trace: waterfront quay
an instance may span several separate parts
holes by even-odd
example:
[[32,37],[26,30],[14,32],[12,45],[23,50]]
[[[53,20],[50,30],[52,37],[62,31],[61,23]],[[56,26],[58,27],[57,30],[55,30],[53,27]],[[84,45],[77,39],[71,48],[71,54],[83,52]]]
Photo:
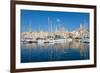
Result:
[[89,33],[88,29],[84,26],[83,27],[81,23],[79,28],[78,28],[74,31],[68,31],[67,29],[67,31],[63,28],[57,29],[56,31],[50,32],[39,30],[41,31],[33,31],[29,30],[28,32],[21,32],[21,42],[28,42],[33,43],[31,42],[36,43],[37,41],[42,42],[40,41],[44,42],[42,41],[48,42],[52,42],[50,41],[54,42],[55,41],[62,42],[69,41],[67,42],[75,40],[74,41],[76,40],[77,41],[89,42]]

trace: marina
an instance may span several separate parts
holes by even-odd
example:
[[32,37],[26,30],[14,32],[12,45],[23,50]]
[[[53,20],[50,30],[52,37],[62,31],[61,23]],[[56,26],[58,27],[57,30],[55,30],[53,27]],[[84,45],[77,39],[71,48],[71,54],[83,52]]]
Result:
[[[83,27],[81,23],[78,29],[77,27],[77,30],[69,32],[70,31],[66,31],[64,27],[56,28],[55,32],[54,30],[53,32],[52,29],[52,24],[49,24],[50,20],[48,17],[48,24],[49,26],[47,26],[51,29],[50,30],[49,32],[40,30],[35,32],[33,31],[32,30],[31,25],[29,25],[29,31],[27,32],[21,32],[21,42],[26,43],[36,43],[40,44],[45,43],[62,43],[71,42],[75,39],[81,42],[85,43],[89,43],[89,36],[90,38],[89,34],[89,30],[85,27],[85,23]],[[51,27],[49,27],[50,25]]]
[[49,23],[50,21],[49,17],[48,19],[48,23],[50,30],[51,31],[42,31],[40,28],[39,31],[32,31],[31,25],[29,25],[29,31],[27,32],[21,32],[21,52],[22,50],[21,57],[21,62],[25,63],[28,62],[38,62],[57,61],[61,61],[68,60],[66,61],[73,60],[84,60],[89,59],[89,32],[85,26],[85,24],[83,27],[81,23],[79,27],[79,29],[78,27],[75,31],[71,31],[71,32],[67,30],[67,32],[64,27],[56,28],[56,30],[54,31],[52,31],[52,24]]
[[21,63],[34,62],[41,62],[58,61],[64,61],[81,60],[86,60],[90,59],[90,40],[89,17],[90,17],[88,13],[71,12],[67,12],[51,11],[47,11],[29,10],[21,10],[21,27],[20,38],[21,56]]

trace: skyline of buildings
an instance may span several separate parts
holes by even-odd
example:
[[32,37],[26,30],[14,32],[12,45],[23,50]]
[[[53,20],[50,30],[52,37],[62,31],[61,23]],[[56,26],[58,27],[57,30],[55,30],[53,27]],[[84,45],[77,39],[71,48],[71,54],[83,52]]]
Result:
[[55,31],[55,32],[41,31],[35,31],[37,32],[31,31],[31,28],[29,28],[29,31],[25,32],[21,32],[21,39],[24,40],[22,39],[32,38],[32,40],[36,40],[38,38],[45,38],[45,40],[48,36],[52,36],[53,38],[57,35],[61,36],[66,39],[69,38],[74,38],[72,39],[78,38],[82,38],[84,36],[89,38],[90,37],[90,33],[89,32],[85,26],[81,26],[83,25],[81,23],[79,28],[76,28],[78,29],[71,32],[63,30],[65,29]]

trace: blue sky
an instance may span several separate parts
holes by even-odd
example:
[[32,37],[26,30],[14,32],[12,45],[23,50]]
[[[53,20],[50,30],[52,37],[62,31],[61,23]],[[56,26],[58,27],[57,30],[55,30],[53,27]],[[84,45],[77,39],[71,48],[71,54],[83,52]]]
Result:
[[81,22],[84,26],[84,23],[88,29],[89,27],[89,18],[90,20],[89,15],[90,17],[89,13],[84,13],[80,12],[82,13],[76,12],[60,12],[56,11],[58,12],[54,11],[43,11],[29,10],[21,10],[21,32],[28,31],[29,31],[29,26],[31,23],[32,29],[32,31],[38,31],[40,29],[44,31],[49,31],[50,27],[50,24],[48,24],[48,17],[51,22],[52,26],[52,31],[55,31],[56,28],[63,27],[66,29],[64,30],[72,31],[78,28],[79,28]]

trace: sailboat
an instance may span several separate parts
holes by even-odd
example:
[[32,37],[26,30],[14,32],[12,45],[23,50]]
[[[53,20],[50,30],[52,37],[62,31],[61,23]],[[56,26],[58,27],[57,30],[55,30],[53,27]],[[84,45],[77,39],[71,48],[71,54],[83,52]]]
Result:
[[81,31],[85,33],[82,33],[81,38],[81,40],[80,41],[84,43],[89,43],[90,42],[89,35],[89,31],[86,30],[86,26],[84,24],[84,28],[82,28],[83,30]]
[[[53,43],[65,43],[66,41],[66,39],[60,34],[59,36],[57,33],[57,35],[55,35],[52,33],[52,22],[51,24],[50,20],[48,16],[48,24],[50,24],[51,26],[51,35],[50,33],[51,37],[51,38],[48,39],[48,42]],[[56,37],[58,35],[58,36],[60,37]],[[60,21],[60,20],[59,19],[59,21]]]
[[29,23],[29,32],[28,32],[26,37],[23,39],[23,43],[29,43],[29,44],[33,43],[37,43],[37,41],[33,40],[32,33],[31,23],[30,25]]

